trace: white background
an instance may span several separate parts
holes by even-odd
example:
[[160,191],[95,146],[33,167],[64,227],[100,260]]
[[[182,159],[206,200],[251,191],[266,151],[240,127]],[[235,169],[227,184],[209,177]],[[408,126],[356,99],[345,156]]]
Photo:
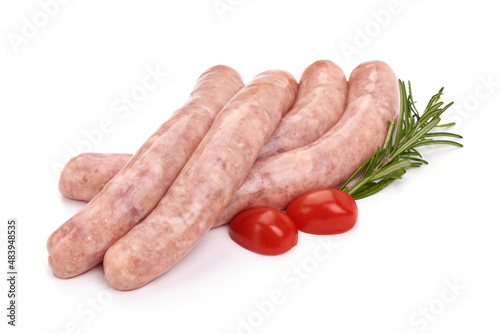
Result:
[[[307,1],[221,0],[232,7],[220,16],[210,0],[184,1],[70,1],[16,48],[11,41],[14,35],[21,36],[27,20],[43,20],[40,3],[32,0],[2,2],[0,6],[0,54],[1,172],[0,203],[2,268],[6,268],[6,220],[12,216],[19,220],[18,328],[6,325],[7,281],[0,283],[2,333],[7,326],[9,333],[106,333],[115,332],[210,333],[499,333],[500,275],[498,268],[500,221],[498,217],[497,130],[500,119],[499,17],[493,1],[479,0],[469,3],[451,1],[401,0],[395,8],[389,0],[363,1]],[[408,172],[404,179],[377,195],[358,202],[360,214],[356,228],[344,235],[331,238],[300,234],[298,246],[283,256],[267,257],[248,252],[231,241],[226,226],[212,231],[170,272],[141,289],[126,293],[112,290],[103,277],[102,266],[71,280],[56,279],[47,267],[45,243],[49,235],[84,204],[62,198],[57,189],[58,176],[52,166],[64,163],[69,154],[86,140],[83,131],[96,130],[103,119],[111,119],[114,127],[90,148],[97,152],[134,152],[153,131],[186,99],[198,76],[211,65],[226,64],[239,70],[246,82],[261,71],[277,68],[290,71],[298,80],[304,68],[317,59],[331,59],[342,67],[347,75],[359,62],[379,58],[391,64],[400,79],[411,80],[418,105],[423,108],[432,94],[445,87],[444,101],[457,103],[446,117],[458,123],[453,130],[463,135],[464,148],[438,148],[424,151],[431,164]],[[113,103],[142,83],[149,67],[170,73],[126,118],[112,111]],[[321,249],[323,261],[317,264],[314,255],[321,242],[337,244],[330,254]],[[271,307],[266,302],[275,291],[282,291],[281,303]],[[309,271],[302,279],[289,270],[294,267]],[[340,47],[349,44],[358,52],[348,55]],[[459,292],[446,291],[448,284],[460,284]],[[256,304],[267,305],[267,311],[260,311]],[[368,29],[369,37],[362,39],[362,31]]]

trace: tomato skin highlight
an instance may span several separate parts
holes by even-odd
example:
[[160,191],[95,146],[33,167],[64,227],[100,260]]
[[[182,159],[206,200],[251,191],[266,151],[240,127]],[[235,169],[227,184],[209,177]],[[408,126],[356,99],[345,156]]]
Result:
[[286,210],[287,215],[294,221],[299,231],[312,234],[324,235],[337,234],[343,233],[349,230],[355,225],[358,215],[358,209],[355,201],[351,196],[344,192],[337,189],[328,188],[326,189],[314,190],[303,194],[294,199],[288,206]]
[[298,238],[298,230],[292,219],[280,210],[268,207],[254,207],[242,211],[231,220],[229,228],[229,234],[232,239],[241,246],[253,252],[265,255],[276,255],[283,254],[297,244]]

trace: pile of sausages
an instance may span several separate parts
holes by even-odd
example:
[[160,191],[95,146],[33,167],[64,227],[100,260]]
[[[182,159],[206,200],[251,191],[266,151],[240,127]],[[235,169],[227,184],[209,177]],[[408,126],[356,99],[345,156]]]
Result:
[[240,76],[233,68],[221,65],[212,67],[200,76],[187,102],[147,140],[133,156],[125,154],[82,154],[70,160],[61,174],[59,189],[64,196],[90,202],[49,236],[47,244],[49,265],[56,277],[69,278],[84,273],[102,261],[106,278],[115,289],[132,290],[145,285],[167,271],[194,247],[210,228],[223,225],[244,208],[259,206],[269,206],[282,209],[298,195],[314,189],[339,186],[369,157],[383,144],[389,121],[395,121],[399,111],[399,91],[396,77],[392,69],[382,61],[363,62],[353,70],[348,83],[342,70],[331,61],[321,60],[310,65],[303,73],[299,83],[288,72],[277,70],[262,72],[245,85]]

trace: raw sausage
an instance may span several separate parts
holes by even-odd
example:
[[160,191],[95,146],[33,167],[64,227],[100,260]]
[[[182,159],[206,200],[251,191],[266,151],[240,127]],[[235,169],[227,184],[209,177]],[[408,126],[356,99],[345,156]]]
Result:
[[167,271],[195,246],[212,225],[250,170],[260,151],[275,130],[282,116],[292,105],[296,97],[297,83],[289,73],[275,70],[261,73],[239,91],[220,113],[209,131],[158,205],[147,218],[109,248],[104,258],[104,270],[106,278],[115,289],[128,290],[139,288]]
[[105,251],[116,241],[151,212],[165,193],[211,126],[217,114],[243,85],[240,75],[234,70],[226,66],[219,65],[211,68],[201,75],[188,101],[146,141],[126,166],[113,178],[96,197],[52,234],[47,243],[49,265],[56,277],[69,278],[85,272],[102,261]]
[[347,106],[345,111],[338,123],[319,139],[309,145],[268,158],[257,161],[248,176],[219,217],[214,227],[227,223],[234,215],[248,207],[267,206],[284,209],[292,199],[305,192],[326,187],[338,187],[368,158],[375,152],[378,146],[382,146],[388,130],[388,121],[393,121],[397,118],[399,107],[399,86],[394,72],[386,63],[379,61],[368,61],[357,66],[350,75]]
[[59,190],[62,195],[67,198],[85,201],[89,201],[96,196],[113,177],[129,162],[133,155],[129,154],[112,154],[90,153],[83,153],[72,158],[65,166],[61,173],[59,181]]
[[344,74],[340,67],[328,60],[319,60],[307,67],[302,74],[298,89],[297,99],[293,107],[283,118],[268,142],[260,152],[259,159],[268,157],[306,145],[317,139],[333,126],[339,119],[344,111],[347,92],[347,82]]
[[[309,144],[320,137],[335,124],[344,112],[347,93],[347,82],[343,71],[335,64],[328,60],[319,60],[307,67],[302,74],[298,88],[297,97],[292,109],[285,114],[268,142],[260,152],[258,159],[267,157]],[[78,156],[69,161],[61,173],[59,187],[61,194],[66,197],[79,200],[90,201],[105,185],[126,163],[132,156],[125,154],[100,154],[86,153]]]

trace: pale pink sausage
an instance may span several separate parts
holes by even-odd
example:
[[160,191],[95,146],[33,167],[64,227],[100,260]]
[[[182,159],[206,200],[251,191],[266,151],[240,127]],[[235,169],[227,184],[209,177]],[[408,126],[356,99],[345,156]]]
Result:
[[260,151],[272,134],[279,122],[281,117],[292,105],[296,96],[297,83],[291,75],[282,71],[268,71],[260,74],[238,92],[232,100],[225,106],[204,138],[168,191],[150,215],[109,248],[104,259],[104,269],[106,278],[115,289],[128,290],[139,288],[167,271],[195,246],[212,225],[250,170]]
[[344,111],[347,92],[347,82],[344,74],[340,67],[328,60],[318,60],[304,70],[299,84],[296,102],[292,108],[283,118],[268,142],[260,152],[259,159],[268,157],[300,147],[307,145],[317,139],[338,122]]
[[83,153],[72,158],[65,166],[61,173],[59,181],[59,190],[62,195],[67,198],[85,201],[89,201],[96,196],[113,177],[129,162],[133,155],[129,154],[112,154],[90,153]]
[[309,145],[268,158],[257,161],[243,183],[219,217],[214,227],[227,223],[236,214],[246,208],[260,206],[267,206],[284,209],[292,199],[305,192],[319,188],[339,186],[368,158],[375,152],[378,146],[382,146],[388,130],[388,121],[393,121],[397,118],[399,107],[399,89],[397,79],[393,71],[386,63],[379,61],[371,61],[360,64],[350,75],[347,108],[337,124],[319,139]]
[[[268,142],[260,152],[258,159],[267,157],[309,144],[320,137],[335,124],[344,112],[347,93],[347,82],[343,71],[335,64],[328,60],[318,60],[304,70],[299,83],[296,101],[290,111],[285,114]],[[68,162],[60,177],[59,187],[62,195],[69,198],[88,201],[96,195],[105,185],[127,162],[126,158],[132,156],[124,154],[93,154],[87,153],[78,156]]]
[[56,277],[69,278],[85,272],[102,261],[105,252],[110,246],[151,212],[165,193],[211,126],[217,114],[243,85],[240,75],[234,69],[220,65],[211,68],[201,75],[189,99],[184,106],[177,110],[172,118],[166,122],[150,137],[129,162],[104,188],[96,197],[52,234],[48,239],[49,265]]

